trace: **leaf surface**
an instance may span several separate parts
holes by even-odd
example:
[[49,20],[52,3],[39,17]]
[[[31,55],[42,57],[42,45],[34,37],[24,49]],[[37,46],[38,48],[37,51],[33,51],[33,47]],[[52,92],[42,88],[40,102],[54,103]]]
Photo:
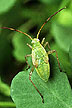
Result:
[[0,0],[0,13],[5,12],[10,8],[13,6],[16,1],[17,0]]
[[56,59],[52,57],[49,58],[51,58],[50,61],[51,74],[49,79],[47,83],[46,83],[40,79],[40,78],[36,72],[35,69],[32,76],[32,80],[35,84],[38,89],[44,97],[44,105],[42,102],[41,98],[38,93],[35,89],[31,82],[29,80],[29,74],[30,70],[26,71],[20,72],[16,75],[12,81],[11,88],[11,96],[16,105],[16,108],[41,108],[39,107],[44,108],[72,108],[72,91],[66,75],[65,73],[59,71],[58,65]]
[[68,52],[69,50],[70,45],[72,41],[72,27],[65,27],[57,23],[53,23],[52,26],[52,32],[55,39],[57,43],[60,47],[61,48],[65,51]]
[[70,45],[69,54],[71,65],[71,71],[72,69],[72,44]]

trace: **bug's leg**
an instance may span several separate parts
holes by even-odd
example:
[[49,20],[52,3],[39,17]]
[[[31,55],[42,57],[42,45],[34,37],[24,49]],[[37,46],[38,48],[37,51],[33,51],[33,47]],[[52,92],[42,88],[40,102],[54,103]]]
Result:
[[50,46],[48,42],[47,41],[44,45],[44,48],[48,45],[49,50],[51,50]]
[[41,43],[43,46],[43,44],[45,40],[45,38],[43,38]]
[[62,69],[61,69],[58,57],[57,51],[56,50],[55,50],[48,51],[48,54],[51,54],[55,52],[56,54],[56,56],[58,64],[60,71],[61,73],[62,71]]
[[31,54],[27,55],[25,57],[26,62],[28,66],[27,70],[28,69],[30,68],[30,65],[28,63],[27,57],[31,56]]
[[44,99],[43,96],[37,88],[31,79],[32,74],[34,70],[33,66],[32,68],[29,75],[29,79],[37,91],[41,97],[42,99],[43,104],[44,103]]
[[32,48],[32,46],[27,43],[27,45],[31,50]]

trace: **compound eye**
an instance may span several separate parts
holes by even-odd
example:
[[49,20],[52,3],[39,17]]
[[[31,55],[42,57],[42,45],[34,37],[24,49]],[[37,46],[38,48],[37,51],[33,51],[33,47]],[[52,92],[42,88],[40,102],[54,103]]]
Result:
[[41,40],[37,39],[37,42]]
[[31,43],[35,43],[35,41],[33,39]]

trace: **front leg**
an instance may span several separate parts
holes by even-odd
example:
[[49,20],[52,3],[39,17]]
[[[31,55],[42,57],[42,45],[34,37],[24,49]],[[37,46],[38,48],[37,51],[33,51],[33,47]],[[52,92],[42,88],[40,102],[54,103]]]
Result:
[[27,43],[27,45],[31,50],[32,48],[32,46]]
[[29,70],[30,66],[28,63],[27,57],[33,56],[30,54],[28,55],[26,55],[25,58],[26,62],[28,66],[27,70],[28,68]]
[[[44,49],[48,44],[48,49],[51,50],[50,46],[48,42],[47,41],[44,45]],[[41,43],[43,46],[43,44],[45,40],[45,38],[43,38]]]
[[41,44],[42,46],[45,40],[45,38],[43,38]]

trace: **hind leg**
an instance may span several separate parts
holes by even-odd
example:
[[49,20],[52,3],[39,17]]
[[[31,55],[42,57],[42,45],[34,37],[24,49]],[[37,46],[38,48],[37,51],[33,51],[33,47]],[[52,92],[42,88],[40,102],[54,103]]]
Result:
[[41,97],[42,99],[43,104],[44,102],[43,96],[35,85],[31,79],[32,74],[34,70],[33,66],[32,68],[29,75],[29,79],[37,91]]
[[49,53],[48,54],[56,53],[56,56],[58,64],[60,71],[61,73],[62,71],[62,70],[60,66],[58,55],[56,50],[51,50],[47,52]]

